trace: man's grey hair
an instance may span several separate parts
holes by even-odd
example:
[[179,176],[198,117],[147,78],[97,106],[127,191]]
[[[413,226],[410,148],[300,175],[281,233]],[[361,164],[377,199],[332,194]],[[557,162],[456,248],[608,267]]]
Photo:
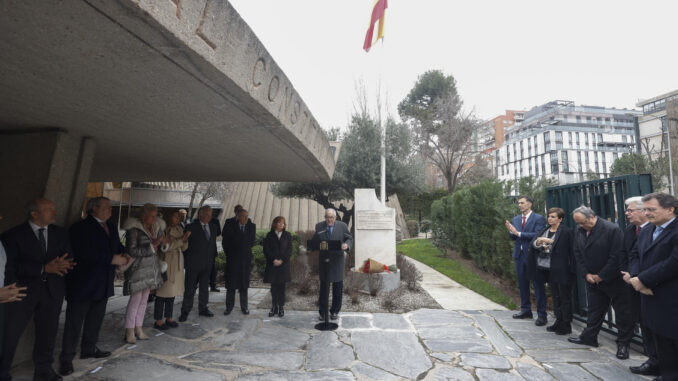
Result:
[[325,211],[325,215],[327,215],[329,213],[333,215],[335,216],[333,217],[337,217],[337,213],[335,209],[331,208],[327,208]]
[[100,196],[102,197],[95,197],[88,200],[86,206],[86,212],[89,216],[93,213],[93,208],[96,207],[98,208],[101,207],[101,203],[102,201],[106,201],[110,202],[110,199],[106,197]]
[[582,205],[578,207],[572,212],[573,216],[575,213],[579,213],[583,215],[587,219],[589,219],[597,215],[595,213],[590,207],[583,205]]
[[643,200],[642,196],[635,196],[633,197],[627,198],[625,201],[625,205],[628,207],[633,205],[634,206],[638,209],[643,209]]

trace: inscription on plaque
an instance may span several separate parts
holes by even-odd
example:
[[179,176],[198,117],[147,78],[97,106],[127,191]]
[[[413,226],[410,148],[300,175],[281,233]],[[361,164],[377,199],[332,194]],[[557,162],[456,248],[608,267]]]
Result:
[[356,229],[377,230],[388,230],[394,228],[394,217],[393,210],[379,211],[363,210],[355,211],[356,215]]

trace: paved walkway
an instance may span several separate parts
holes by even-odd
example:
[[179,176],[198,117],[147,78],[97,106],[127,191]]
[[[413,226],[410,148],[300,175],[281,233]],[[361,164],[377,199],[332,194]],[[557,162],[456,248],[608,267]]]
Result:
[[[401,380],[412,379],[435,380],[574,380],[599,380],[608,381],[645,380],[628,372],[628,366],[640,364],[645,358],[634,351],[630,360],[622,361],[614,357],[615,343],[601,336],[601,347],[595,349],[571,344],[564,337],[549,333],[542,327],[535,327],[532,320],[517,321],[511,318],[512,311],[477,308],[460,311],[424,309],[404,314],[374,313],[342,313],[338,322],[340,327],[336,332],[320,332],[313,329],[318,313],[307,311],[287,311],[284,318],[269,318],[266,310],[252,308],[250,315],[242,315],[237,309],[229,316],[222,315],[224,292],[211,295],[210,309],[216,314],[213,318],[199,317],[194,309],[187,322],[164,333],[147,327],[151,339],[128,346],[122,342],[124,313],[127,298],[117,295],[111,299],[100,337],[100,348],[115,351],[110,358],[103,360],[75,360],[76,373],[64,380],[160,380],[164,381],[185,380]],[[269,290],[263,289],[250,289],[250,306],[256,306]],[[15,381],[31,380],[32,371],[29,367],[15,372]],[[152,326],[152,304],[147,311],[145,326]],[[436,274],[430,269],[424,275],[426,283]],[[430,286],[433,293],[445,288],[441,286]],[[483,301],[473,295],[472,300]]]
[[506,310],[506,308],[463,286],[430,267],[420,262],[408,257],[407,259],[415,264],[416,268],[422,273],[423,278],[421,285],[444,309],[451,310],[471,310],[475,309],[486,310]]

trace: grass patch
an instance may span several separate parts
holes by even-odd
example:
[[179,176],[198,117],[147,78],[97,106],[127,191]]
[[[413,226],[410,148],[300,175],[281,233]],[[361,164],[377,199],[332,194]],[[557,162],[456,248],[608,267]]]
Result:
[[481,278],[455,260],[444,256],[442,252],[432,244],[430,240],[422,239],[411,239],[403,242],[397,245],[397,250],[405,255],[429,266],[453,280],[481,295],[511,310],[515,310],[518,306],[508,296],[491,284]]

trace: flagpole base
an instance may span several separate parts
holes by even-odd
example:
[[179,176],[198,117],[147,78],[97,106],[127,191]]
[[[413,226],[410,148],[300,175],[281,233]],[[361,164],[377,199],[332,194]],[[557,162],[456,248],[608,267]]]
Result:
[[317,330],[324,331],[333,331],[337,329],[338,328],[338,324],[330,322],[322,322],[315,325],[315,329]]

